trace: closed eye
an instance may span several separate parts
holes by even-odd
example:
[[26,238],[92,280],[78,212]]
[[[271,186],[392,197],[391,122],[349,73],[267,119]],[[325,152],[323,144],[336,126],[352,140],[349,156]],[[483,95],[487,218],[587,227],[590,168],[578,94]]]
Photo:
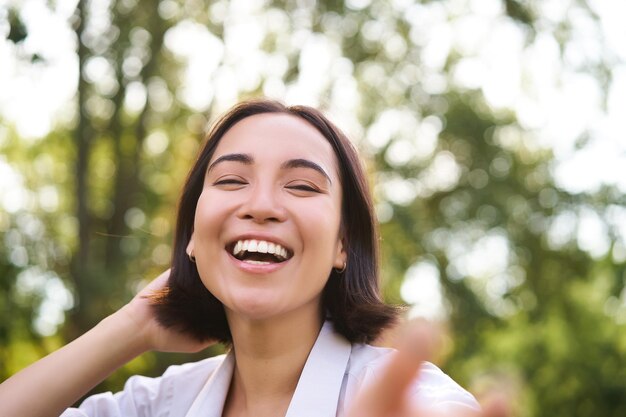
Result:
[[244,181],[245,180],[234,178],[227,178],[214,182],[213,186],[214,185],[245,185],[248,183]]
[[292,185],[288,185],[287,188],[295,190],[302,191],[320,193],[320,190],[312,186],[305,184],[294,184]]

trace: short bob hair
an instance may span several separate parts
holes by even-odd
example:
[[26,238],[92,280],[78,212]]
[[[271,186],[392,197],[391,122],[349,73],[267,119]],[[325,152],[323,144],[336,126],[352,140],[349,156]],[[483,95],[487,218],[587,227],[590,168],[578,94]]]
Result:
[[278,102],[264,99],[258,99],[237,104],[216,122],[208,133],[206,141],[185,183],[179,203],[170,277],[166,287],[150,298],[158,320],[165,327],[174,328],[199,340],[214,339],[228,344],[233,342],[222,303],[205,287],[200,278],[196,266],[187,255],[186,248],[193,232],[196,205],[202,190],[207,166],[224,134],[238,122],[253,115],[271,113],[286,114],[302,119],[317,129],[332,146],[338,162],[343,193],[342,202],[341,224],[347,258],[346,269],[340,272],[333,269],[322,293],[322,311],[333,324],[336,331],[352,342],[365,343],[373,341],[384,329],[395,321],[398,309],[383,303],[379,288],[378,253],[378,235],[368,183],[357,152],[345,135],[318,110],[304,106],[286,106]]

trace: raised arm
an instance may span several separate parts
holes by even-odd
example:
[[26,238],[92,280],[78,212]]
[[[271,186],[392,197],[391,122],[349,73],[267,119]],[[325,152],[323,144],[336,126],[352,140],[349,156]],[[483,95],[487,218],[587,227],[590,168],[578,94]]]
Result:
[[393,356],[376,381],[364,389],[357,397],[346,417],[511,417],[511,411],[506,397],[495,395],[483,406],[483,410],[479,411],[463,407],[447,410],[439,410],[419,409],[412,404],[409,397],[409,388],[412,382],[418,377],[422,363],[432,358],[433,354],[437,347],[439,338],[435,328],[425,323],[415,323],[406,329],[402,342]]
[[14,375],[0,385],[0,401],[3,417],[58,417],[63,411],[114,371],[135,357],[149,350],[188,352],[198,351],[208,346],[211,342],[200,342],[165,329],[156,322],[146,296],[153,291],[164,286],[169,275],[169,269],[155,279],[126,305],[118,311],[107,317],[92,329],[77,339]]

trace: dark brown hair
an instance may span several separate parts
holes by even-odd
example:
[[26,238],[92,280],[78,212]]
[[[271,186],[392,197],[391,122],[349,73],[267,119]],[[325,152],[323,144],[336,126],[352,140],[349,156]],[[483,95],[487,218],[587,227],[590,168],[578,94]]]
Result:
[[304,106],[287,106],[271,100],[254,100],[238,104],[216,122],[208,134],[207,139],[185,183],[179,205],[172,261],[172,268],[167,287],[162,291],[153,295],[152,302],[159,322],[166,327],[175,328],[200,340],[214,339],[228,343],[233,341],[222,304],[202,283],[195,264],[187,257],[186,248],[192,235],[196,205],[202,190],[206,169],[221,139],[230,128],[243,119],[257,114],[278,113],[292,115],[306,121],[318,130],[332,146],[338,162],[343,191],[341,221],[347,260],[346,270],[341,273],[333,269],[322,294],[322,308],[334,326],[335,330],[352,342],[370,342],[378,336],[381,331],[396,319],[397,309],[382,302],[379,287],[378,254],[378,238],[371,197],[366,176],[356,151],[346,136],[319,111],[313,108]]

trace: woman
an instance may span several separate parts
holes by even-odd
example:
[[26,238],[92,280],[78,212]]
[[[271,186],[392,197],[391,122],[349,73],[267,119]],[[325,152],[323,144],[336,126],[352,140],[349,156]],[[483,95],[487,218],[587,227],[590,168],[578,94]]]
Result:
[[180,204],[171,270],[161,275],[124,307],[107,318],[82,337],[9,379],[0,389],[0,400],[9,416],[57,416],[115,369],[147,350],[195,352],[221,340],[232,347],[227,355],[169,368],[161,378],[131,377],[122,393],[96,395],[86,400],[79,409],[67,409],[62,416],[309,416],[378,415],[412,411],[413,407],[427,407],[430,411],[455,413],[479,409],[475,399],[432,364],[419,365],[428,344],[408,347],[399,353],[366,345],[393,322],[397,311],[381,302],[377,280],[377,235],[367,182],[356,153],[344,135],[317,110],[306,107],[286,107],[270,100],[245,102],[232,109],[213,128],[185,184]]

